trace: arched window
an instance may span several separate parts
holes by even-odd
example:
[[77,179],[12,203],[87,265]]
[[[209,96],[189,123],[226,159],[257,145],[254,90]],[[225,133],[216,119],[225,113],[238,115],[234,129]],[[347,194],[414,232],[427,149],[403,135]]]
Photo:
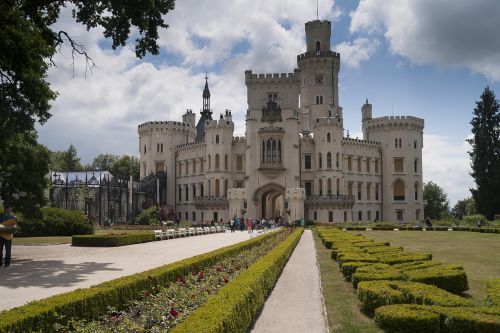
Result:
[[192,194],[193,198],[196,197],[196,188],[195,184],[192,184]]
[[316,53],[319,54],[320,54],[321,46],[321,44],[319,40],[317,41],[316,42]]
[[224,184],[224,196],[228,197],[227,196],[228,186],[228,181],[229,180],[225,179]]
[[260,162],[264,163],[265,161],[265,154],[266,148],[265,141],[263,141],[262,144],[262,161]]
[[208,170],[211,170],[211,155],[208,155]]
[[157,143],[157,152],[160,152],[160,143]]
[[327,154],[327,168],[330,169],[332,168],[331,154],[329,151]]
[[189,201],[189,188],[187,184],[185,187],[185,201]]
[[216,154],[215,157],[215,170],[218,171],[220,166],[220,163],[219,154]]
[[394,197],[394,201],[404,201],[405,199],[405,186],[402,180],[399,179],[395,181],[393,185]]
[[273,138],[270,138],[265,141],[262,142],[262,162],[268,164],[277,163],[281,163],[281,141]]
[[228,156],[229,155],[225,154],[224,161],[224,166],[225,170],[228,170]]
[[339,192],[340,186],[339,182],[339,178],[337,178],[336,181],[336,194],[338,197],[340,193]]
[[414,185],[414,200],[417,201],[418,201],[418,195],[419,185],[417,181]]
[[330,197],[332,194],[332,179],[330,178],[328,178],[327,183],[327,193]]
[[319,153],[318,158],[318,168],[321,169],[322,169],[322,155],[323,154]]
[[181,202],[182,200],[182,191],[181,186],[178,186],[178,201]]
[[327,142],[331,142],[331,134],[329,133],[327,133]]
[[215,142],[216,140],[216,144],[219,144],[219,136],[217,133],[216,138]]
[[322,192],[323,188],[322,179],[319,179],[318,183],[319,191],[319,195],[322,196],[323,194],[323,190]]
[[271,141],[272,145],[272,156],[271,163],[277,162],[277,154],[276,156],[277,150],[277,145],[276,140],[272,139]]
[[216,179],[215,182],[215,196],[218,197],[220,196],[220,183],[219,179]]

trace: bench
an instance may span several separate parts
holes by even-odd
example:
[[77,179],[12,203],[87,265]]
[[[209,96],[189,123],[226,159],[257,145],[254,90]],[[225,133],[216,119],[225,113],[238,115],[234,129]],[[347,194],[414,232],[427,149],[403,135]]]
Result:
[[192,236],[194,236],[196,233],[194,228],[192,227],[191,227],[187,229],[187,235]]
[[163,237],[167,239],[174,238],[175,238],[175,229],[168,229],[164,232],[163,233]]
[[159,230],[154,230],[155,240],[162,240],[162,231],[161,229]]
[[178,238],[179,237],[187,236],[186,235],[186,229],[184,228],[179,228],[177,231]]

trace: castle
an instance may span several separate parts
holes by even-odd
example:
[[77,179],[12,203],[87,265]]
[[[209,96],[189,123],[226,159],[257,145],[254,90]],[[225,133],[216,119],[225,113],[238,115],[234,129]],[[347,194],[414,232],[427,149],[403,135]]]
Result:
[[331,25],[329,21],[314,20],[305,24],[307,51],[297,56],[297,68],[291,73],[254,74],[251,70],[244,71],[247,90],[246,132],[244,137],[235,137],[231,111],[227,110],[217,119],[213,119],[207,78],[205,84],[201,117],[196,124],[195,114],[189,109],[182,117],[182,122],[168,121],[149,121],[138,125],[141,172],[141,179],[156,184],[155,201],[178,212],[182,220],[201,221],[227,219],[235,216],[258,217],[284,216],[294,220],[301,218],[324,222],[354,222],[393,221],[409,223],[423,218],[422,175],[423,119],[410,116],[389,116],[374,118],[369,100],[361,107],[363,139],[345,138],[343,127],[343,110],[339,105],[338,76],[340,65],[340,54],[330,50]]

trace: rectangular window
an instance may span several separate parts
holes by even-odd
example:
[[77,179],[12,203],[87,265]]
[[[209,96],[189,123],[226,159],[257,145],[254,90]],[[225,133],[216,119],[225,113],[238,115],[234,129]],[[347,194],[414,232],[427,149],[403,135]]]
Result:
[[378,173],[379,171],[379,161],[377,158],[375,161],[375,173]]
[[189,172],[188,169],[189,171],[189,164],[187,160],[185,163],[185,175],[187,176]]
[[404,210],[402,210],[398,209],[397,211],[396,209],[396,219],[398,222],[402,222],[404,219]]
[[367,214],[368,214],[367,217],[368,222],[371,222],[371,211],[368,211]]
[[310,170],[311,168],[311,155],[309,154],[305,154],[304,157],[304,167],[306,170]]
[[204,163],[205,163],[204,159],[201,159],[200,162],[200,172],[203,173],[204,171]]
[[417,173],[418,171],[418,159],[415,159],[414,162],[414,172]]
[[348,195],[352,195],[352,191],[353,193],[352,188],[352,182],[349,182],[348,185]]
[[193,160],[192,163],[192,173],[195,174],[196,174],[196,160]]
[[371,200],[371,183],[368,183],[367,186],[367,195],[366,199],[369,200]]
[[306,194],[306,197],[310,197],[312,194],[312,183],[313,182],[307,181],[305,182],[304,183],[305,190]]
[[379,185],[377,184],[375,188],[375,200],[378,201],[379,199]]
[[369,173],[370,173],[371,165],[370,166],[371,162],[371,160],[372,159],[368,158],[366,160],[366,172]]
[[358,157],[357,162],[357,170],[360,174],[361,170],[361,157]]
[[329,211],[329,222],[333,222],[333,211]]
[[316,97],[316,104],[323,104],[323,96],[321,95],[317,96]]
[[314,219],[316,222],[317,218],[317,213],[318,212],[314,211]]
[[350,155],[348,158],[348,171],[352,171],[352,158]]
[[185,219],[187,222],[188,218],[188,212],[185,212]]
[[414,149],[417,149],[417,140],[414,140]]
[[361,190],[362,184],[360,183],[358,183],[358,192],[357,194],[358,200],[361,200]]
[[192,214],[192,221],[196,221],[196,212],[193,211]]
[[213,217],[214,221],[218,221],[218,212],[214,212],[213,215]]
[[379,221],[380,217],[379,219],[379,211],[376,211],[375,220],[375,221]]
[[404,166],[404,159],[402,158],[394,158],[394,172],[399,173],[403,173],[404,171],[403,164]]
[[242,171],[243,169],[243,156],[241,155],[237,155],[236,158],[236,170],[238,171]]
[[324,81],[323,80],[323,75],[315,75],[315,84],[318,85],[322,85]]
[[156,165],[156,173],[163,172],[164,170],[164,163],[162,162],[157,162]]
[[362,221],[362,211],[358,211],[358,221]]

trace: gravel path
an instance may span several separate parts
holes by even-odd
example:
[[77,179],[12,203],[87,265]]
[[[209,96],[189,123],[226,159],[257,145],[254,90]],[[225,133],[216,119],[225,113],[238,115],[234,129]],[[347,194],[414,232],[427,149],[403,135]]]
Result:
[[252,333],[270,332],[305,333],[327,332],[326,319],[324,313],[324,308],[320,283],[320,278],[312,232],[310,230],[306,230],[285,267],[274,289],[265,304],[262,312],[254,326]]
[[7,309],[21,305],[31,301],[80,288],[88,287],[105,281],[132,274],[207,252],[246,240],[250,238],[248,232],[238,232],[234,233],[226,232],[138,244],[121,247],[103,248],[73,247],[69,244],[40,246],[13,246],[12,253],[12,262],[9,268],[0,267],[0,310]]

